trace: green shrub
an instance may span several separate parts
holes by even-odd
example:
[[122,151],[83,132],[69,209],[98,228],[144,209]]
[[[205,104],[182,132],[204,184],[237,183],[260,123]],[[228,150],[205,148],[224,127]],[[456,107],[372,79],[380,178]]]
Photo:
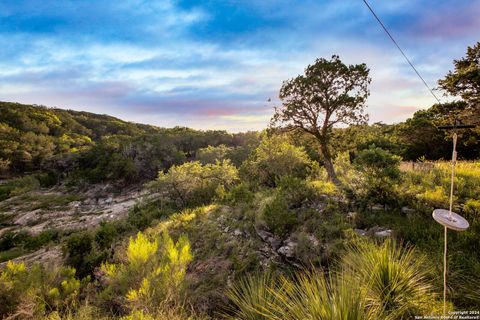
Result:
[[230,191],[226,194],[225,199],[226,203],[236,204],[243,203],[247,204],[252,202],[254,198],[254,194],[250,189],[250,187],[248,183],[243,182],[233,187],[232,187]]
[[311,186],[316,190],[316,193],[327,195],[329,196],[334,195],[339,193],[339,191],[337,187],[332,182],[324,180],[315,180],[310,182]]
[[357,170],[363,174],[363,179],[362,190],[360,190],[360,195],[371,201],[383,203],[388,203],[395,202],[396,197],[394,187],[396,183],[400,180],[400,173],[399,166],[401,158],[390,153],[390,152],[377,147],[369,147],[371,148],[360,151],[354,161],[354,164]]
[[91,233],[87,232],[83,232],[74,234],[69,237],[64,245],[65,264],[72,267],[77,271],[77,275],[82,278],[92,275],[95,268],[101,265],[102,262],[105,261],[108,255],[108,251],[98,250],[94,245],[94,239]]
[[105,249],[109,248],[112,244],[114,240],[118,235],[118,231],[112,223],[105,222],[101,222],[100,227],[96,230],[94,238],[95,242],[101,249]]
[[23,241],[23,247],[28,250],[36,250],[40,248],[53,241],[55,241],[59,240],[60,236],[60,232],[57,230],[46,230],[35,236],[30,236],[26,237]]
[[349,280],[358,285],[364,293],[370,308],[384,319],[407,319],[419,314],[433,314],[441,311],[442,306],[434,292],[434,288],[430,280],[434,269],[425,256],[419,254],[411,248],[405,248],[391,240],[386,240],[383,244],[379,245],[365,241],[358,240],[352,243],[342,261],[342,267]]
[[282,197],[287,201],[289,208],[298,208],[305,202],[311,201],[315,199],[317,195],[316,190],[312,186],[312,185],[303,179],[298,178],[289,176],[285,176],[277,179],[276,185],[281,197]]
[[7,199],[14,196],[23,194],[30,191],[38,189],[40,186],[40,182],[35,177],[31,175],[32,176],[27,176],[10,180],[5,183],[0,184],[0,201]]
[[292,277],[273,278],[267,275],[251,276],[236,283],[226,294],[234,304],[227,318],[234,319],[267,319],[271,320],[336,319],[410,319],[419,314],[440,315],[442,305],[433,292],[428,276],[430,271],[423,258],[410,249],[405,249],[388,240],[380,246],[360,240],[351,244],[336,273],[332,269],[327,276],[319,271],[314,271],[296,274]]
[[64,310],[73,307],[81,289],[81,283],[75,276],[75,270],[71,268],[47,269],[46,267],[36,264],[27,269],[24,263],[14,263],[9,261],[0,273],[0,314],[3,318],[20,319],[26,319],[28,318],[37,319],[54,310]]
[[219,194],[229,190],[238,181],[238,171],[228,160],[211,164],[202,165],[199,161],[189,162],[179,166],[172,166],[167,173],[160,172],[158,178],[153,182],[148,185],[150,189],[161,194],[167,200],[182,208],[207,204]]
[[226,318],[248,320],[262,320],[271,319],[275,316],[281,317],[283,313],[279,312],[278,315],[274,309],[274,304],[276,300],[276,296],[275,292],[279,287],[278,281],[269,273],[262,274],[252,275],[241,279],[232,287],[227,292],[227,296],[233,304],[233,306],[229,308],[229,314],[225,314]]
[[196,154],[196,159],[204,165],[207,164],[214,164],[218,161],[221,162],[221,161],[229,159],[229,154],[233,149],[232,147],[228,147],[222,144],[218,146],[213,146],[209,145],[208,147],[199,149]]
[[297,147],[287,142],[285,138],[280,136],[275,136],[268,138],[264,138],[258,147],[244,162],[241,167],[240,172],[244,180],[250,181],[256,184],[272,187],[275,186],[279,178],[286,176],[290,176],[300,178],[304,178],[308,175],[309,171],[313,164],[303,148]]
[[473,215],[480,216],[480,200],[470,199],[465,202],[465,206],[464,208],[465,212],[466,212]]
[[192,259],[189,240],[182,235],[175,244],[166,231],[159,238],[151,239],[139,231],[135,238],[130,238],[128,246],[122,254],[122,260],[117,263],[106,263],[102,265],[101,270],[105,276],[106,286],[100,297],[106,302],[117,300],[119,296],[124,298],[129,310],[143,310],[153,314],[165,301],[176,301],[183,288],[183,282],[188,264]]
[[263,218],[268,228],[277,235],[284,236],[290,233],[290,232],[297,224],[297,217],[294,211],[289,209],[287,201],[280,195],[276,195],[270,202],[266,203],[262,213]]

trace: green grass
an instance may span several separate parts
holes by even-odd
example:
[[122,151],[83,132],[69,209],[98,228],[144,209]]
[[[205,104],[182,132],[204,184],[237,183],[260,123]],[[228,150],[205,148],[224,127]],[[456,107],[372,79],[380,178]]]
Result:
[[85,197],[80,195],[72,194],[45,194],[34,192],[29,192],[24,194],[23,194],[14,199],[11,199],[8,203],[4,203],[0,205],[0,210],[5,212],[13,210],[14,208],[18,208],[24,211],[31,211],[40,209],[45,210],[62,210],[66,209],[69,204],[74,201],[82,201]]
[[14,259],[23,255],[27,253],[27,251],[22,248],[20,248],[16,247],[6,251],[0,252],[0,262],[3,262]]
[[[444,208],[448,208],[449,202],[450,183],[451,175],[451,162],[437,161],[418,165],[418,169],[412,170],[411,167],[404,168],[403,180],[398,189],[398,195],[411,204],[419,209]],[[472,162],[460,161],[456,163],[455,176],[455,187],[454,191],[455,199],[455,206],[456,210],[460,210],[462,205],[469,201],[480,200],[480,162]]]

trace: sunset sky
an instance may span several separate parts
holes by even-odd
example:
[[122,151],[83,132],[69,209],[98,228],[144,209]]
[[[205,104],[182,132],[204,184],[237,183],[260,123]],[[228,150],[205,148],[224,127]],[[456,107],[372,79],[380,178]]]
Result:
[[[302,73],[305,66],[319,58],[338,54],[345,63],[352,64],[365,62],[371,70],[372,81],[368,109],[371,121],[396,122],[406,119],[419,109],[431,106],[435,101],[374,19],[361,0],[313,1],[262,0],[186,1],[111,0],[93,1],[29,0],[0,0],[0,100],[44,105],[109,114],[126,120],[168,127],[179,125],[202,129],[226,129],[233,132],[265,128],[278,101],[278,91],[283,81]],[[372,5],[431,87],[452,68],[452,61],[465,55],[466,48],[480,40],[480,1],[408,0],[370,0]]]

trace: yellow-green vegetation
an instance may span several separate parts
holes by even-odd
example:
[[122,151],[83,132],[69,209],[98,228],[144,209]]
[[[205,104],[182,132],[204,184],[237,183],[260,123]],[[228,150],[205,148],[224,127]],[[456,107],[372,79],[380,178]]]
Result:
[[[450,185],[451,163],[444,161],[416,163],[413,169],[411,165],[403,165],[403,170],[400,181],[396,184],[394,193],[398,200],[399,205],[414,208],[413,212],[401,212],[398,207],[390,211],[371,213],[367,211],[361,212],[356,220],[357,227],[366,228],[381,225],[395,230],[397,237],[407,243],[414,244],[418,250],[429,256],[431,260],[435,262],[438,287],[442,284],[443,228],[432,219],[431,215],[434,208],[449,209],[449,191]],[[476,289],[480,286],[477,275],[480,270],[480,243],[479,239],[480,221],[477,204],[480,198],[480,169],[479,162],[467,162],[459,161],[457,164],[455,184],[454,210],[465,217],[470,222],[470,227],[464,232],[449,232],[449,263],[450,267],[448,271],[449,285],[448,295],[457,307],[467,307],[480,303],[480,295]]]
[[101,266],[100,271],[104,276],[105,289],[98,295],[104,304],[113,306],[119,302],[133,312],[141,311],[153,313],[162,305],[175,304],[181,301],[181,294],[187,265],[192,259],[189,240],[183,235],[175,243],[165,230],[158,238],[150,239],[142,233],[138,233],[135,238],[131,237],[125,252],[119,252],[119,263],[106,263]]
[[[227,160],[204,164],[195,161],[172,167],[150,183],[148,197],[133,208],[125,219],[114,222],[104,222],[98,229],[70,235],[65,239],[61,233],[21,237],[14,233],[4,237],[0,242],[12,256],[21,254],[16,248],[36,248],[52,241],[64,243],[65,263],[78,269],[60,282],[51,280],[49,274],[59,274],[61,269],[38,269],[40,282],[30,282],[32,286],[49,289],[45,293],[25,287],[34,299],[52,301],[73,290],[68,305],[55,302],[36,306],[34,318],[63,319],[214,319],[222,316],[243,319],[302,319],[312,314],[319,319],[407,319],[420,314],[440,314],[442,228],[431,219],[431,209],[436,205],[434,200],[412,194],[436,194],[440,187],[445,195],[449,163],[425,163],[417,170],[398,170],[398,159],[390,153],[374,148],[367,148],[352,161],[344,154],[335,160],[338,177],[350,190],[346,191],[327,180],[326,172],[307,156],[301,148],[293,146],[287,136],[271,142],[288,151],[286,163],[299,163],[261,182],[254,176],[241,176],[247,172],[274,172],[281,169],[275,161],[283,152],[257,152],[242,165],[241,172]],[[479,284],[474,275],[480,269],[478,251],[465,249],[478,247],[478,197],[470,191],[478,187],[478,163],[459,163],[457,195],[457,210],[469,218],[471,226],[467,232],[451,235],[449,308],[470,308],[480,301],[475,289]],[[377,241],[353,240],[351,229],[369,229],[378,226],[393,229],[396,240]],[[13,305],[5,314],[12,315],[28,307],[22,299],[12,300],[6,294],[6,305]],[[44,200],[31,198],[32,191],[21,195],[31,207]],[[386,203],[390,209],[371,211],[370,206]],[[52,195],[48,200],[61,206],[63,199]],[[401,212],[402,205],[414,208],[414,212]],[[268,147],[261,144],[258,150]]]
[[313,163],[308,156],[302,147],[297,147],[288,142],[282,135],[275,136],[264,138],[258,147],[246,160],[242,165],[240,171],[244,179],[253,182],[257,184],[271,187],[276,185],[277,179],[287,176],[306,178],[308,169],[312,167]]
[[410,248],[404,248],[389,239],[380,245],[357,239],[350,244],[336,270],[332,270],[327,274],[320,271],[309,271],[300,273],[291,278],[284,275],[278,276],[268,275],[250,276],[241,280],[229,290],[228,294],[235,306],[228,317],[234,319],[298,319],[409,319],[419,314],[438,314],[443,306],[433,291],[433,286],[429,278],[433,271],[426,262],[426,257],[420,255]]
[[[448,208],[449,204],[450,183],[451,173],[451,162],[443,161],[425,162],[417,164],[416,170],[409,166],[405,171],[404,180],[400,187],[399,191],[405,194],[412,203],[418,206],[423,206],[439,208]],[[475,212],[475,204],[480,198],[480,162],[469,162],[459,161],[456,165],[454,182],[455,186],[455,209],[460,210],[469,203],[467,211],[471,211]]]
[[5,317],[24,319],[38,318],[54,310],[64,310],[75,307],[81,286],[81,281],[75,278],[75,270],[71,268],[66,267],[51,269],[45,267],[37,264],[27,269],[24,263],[18,263],[8,262],[0,275],[0,295],[2,303],[0,313]]

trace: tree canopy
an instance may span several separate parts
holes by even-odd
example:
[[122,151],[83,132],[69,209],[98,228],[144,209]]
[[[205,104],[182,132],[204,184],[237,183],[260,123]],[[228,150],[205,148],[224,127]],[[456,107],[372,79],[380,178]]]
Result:
[[478,42],[472,47],[467,48],[466,56],[458,60],[454,60],[454,71],[449,71],[445,78],[438,81],[441,88],[451,95],[455,96],[459,96],[469,105],[467,110],[471,116],[476,115],[478,120],[480,112],[480,42]]
[[329,176],[332,181],[339,184],[332,164],[329,145],[334,125],[339,124],[354,124],[365,123],[369,117],[364,113],[366,101],[369,94],[368,86],[371,80],[369,76],[369,70],[365,64],[351,65],[345,65],[336,54],[329,60],[322,58],[316,60],[314,64],[307,66],[304,74],[284,82],[280,90],[279,96],[282,101],[282,106],[275,108],[275,113],[271,122],[274,127],[282,127],[288,129],[299,129],[316,137],[320,144],[323,160]]

